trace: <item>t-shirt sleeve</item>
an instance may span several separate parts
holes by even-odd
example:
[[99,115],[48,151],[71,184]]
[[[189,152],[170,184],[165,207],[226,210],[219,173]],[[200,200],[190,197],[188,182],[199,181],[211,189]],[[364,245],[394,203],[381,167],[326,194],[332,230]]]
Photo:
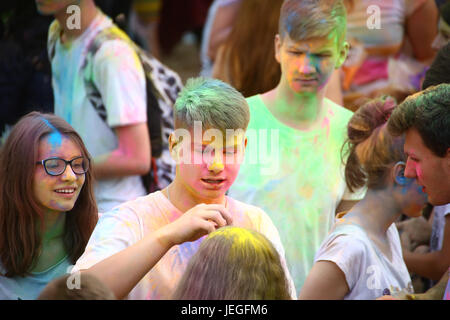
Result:
[[290,292],[292,299],[297,300],[297,295],[295,285],[293,279],[287,266],[284,247],[282,243],[277,229],[268,215],[262,210],[260,210],[260,217],[261,217],[259,229],[258,231],[264,235],[270,240],[277,251],[280,257],[280,261],[283,268],[285,272],[286,278],[288,282]]
[[103,214],[99,220],[90,238],[83,255],[78,259],[72,272],[89,268],[101,261],[125,249],[138,241],[142,238],[142,225],[141,221],[132,209],[124,207],[119,207]]
[[350,290],[355,287],[357,280],[361,277],[360,270],[362,270],[362,266],[366,252],[364,244],[359,240],[349,235],[341,234],[332,236],[326,239],[316,254],[314,262],[323,261],[329,261],[333,262],[341,269],[345,276],[347,284]]
[[109,40],[104,42],[98,50],[94,58],[93,80],[101,95],[107,114],[107,121],[109,126],[113,127],[141,123],[147,121],[146,110],[146,87],[144,70],[137,54],[126,42],[119,40]]

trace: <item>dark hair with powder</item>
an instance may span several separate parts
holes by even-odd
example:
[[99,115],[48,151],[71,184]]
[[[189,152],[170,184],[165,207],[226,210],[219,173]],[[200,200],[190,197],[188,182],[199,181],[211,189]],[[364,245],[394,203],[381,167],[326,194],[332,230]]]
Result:
[[423,141],[426,147],[432,151],[437,157],[444,157],[450,147],[450,84],[441,84],[439,85],[430,87],[425,90],[408,97],[396,108],[389,120],[388,125],[389,131],[394,135],[401,135],[412,128],[416,129]]

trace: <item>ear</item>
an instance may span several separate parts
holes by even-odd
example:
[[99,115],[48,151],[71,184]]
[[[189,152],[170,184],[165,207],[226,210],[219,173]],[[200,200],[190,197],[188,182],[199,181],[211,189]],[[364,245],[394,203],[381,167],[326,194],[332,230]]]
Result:
[[175,134],[176,133],[172,132],[169,137],[169,141],[168,139],[169,145],[169,150],[172,157],[175,161],[177,158],[177,153],[175,148],[177,143],[176,139]]
[[394,180],[397,184],[402,185],[402,186],[407,184],[409,179],[404,176],[405,165],[406,166],[405,162],[401,161],[400,161],[396,163],[392,171]]
[[280,54],[281,52],[282,40],[279,34],[276,34],[275,37],[274,41],[275,51],[275,58],[279,64],[280,62],[281,64]]
[[349,49],[349,44],[346,40],[341,46],[339,53],[339,56],[336,62],[335,68],[337,69],[342,66],[342,65],[345,61],[347,57]]

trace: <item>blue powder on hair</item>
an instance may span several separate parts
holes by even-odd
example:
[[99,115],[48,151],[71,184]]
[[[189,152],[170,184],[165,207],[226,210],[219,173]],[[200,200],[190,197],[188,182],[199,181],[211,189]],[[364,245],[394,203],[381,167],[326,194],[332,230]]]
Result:
[[47,119],[43,118],[44,123],[53,131],[49,134],[48,141],[48,143],[51,145],[52,149],[59,148],[62,144],[62,136],[60,132],[50,123]]

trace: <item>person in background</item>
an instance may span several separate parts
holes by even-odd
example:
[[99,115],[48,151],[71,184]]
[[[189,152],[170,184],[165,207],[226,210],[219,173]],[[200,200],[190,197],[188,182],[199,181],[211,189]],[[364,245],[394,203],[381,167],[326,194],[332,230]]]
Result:
[[[429,203],[436,206],[444,206],[442,211],[445,215],[445,207],[450,201],[450,97],[450,84],[442,83],[428,88],[416,94],[409,97],[397,108],[388,121],[388,129],[395,135],[405,135],[404,150],[407,156],[405,172],[406,177],[416,179],[428,195]],[[433,279],[441,279],[437,285],[426,292],[421,298],[440,296],[442,298],[448,279],[448,270],[442,275],[443,270],[448,269],[449,263],[446,253],[448,241],[448,214],[445,223],[442,248],[438,251],[419,256],[405,252],[405,260],[412,271],[425,275]],[[430,77],[423,83],[429,83]],[[438,257],[444,258],[437,262]],[[434,71],[430,75],[437,75]]]
[[[51,15],[55,17],[48,34],[48,49],[52,70],[52,80],[55,102],[55,114],[61,117],[74,127],[81,136],[93,158],[92,162],[98,182],[95,188],[96,201],[100,212],[104,212],[121,203],[147,194],[140,176],[146,174],[150,169],[151,149],[147,125],[146,102],[146,81],[142,65],[136,52],[127,42],[117,39],[102,39],[98,50],[92,55],[91,44],[105,30],[114,26],[110,18],[103,14],[95,5],[94,0],[64,0],[62,1],[36,1],[37,9],[42,15]],[[80,25],[76,27],[72,26],[75,13],[80,15]],[[72,5],[76,5],[80,12],[68,14],[67,9]]]
[[282,5],[279,22],[279,31],[275,38],[275,58],[280,63],[281,75],[279,83],[273,90],[247,98],[250,108],[249,137],[249,150],[235,183],[230,190],[230,196],[260,207],[269,215],[278,229],[285,248],[287,261],[297,289],[301,288],[314,260],[314,255],[333,223],[336,213],[347,209],[363,196],[358,191],[351,193],[346,186],[340,152],[346,137],[346,126],[353,113],[324,97],[331,74],[345,61],[348,46],[345,41],[346,23],[346,12],[342,1],[320,0],[287,0]]
[[395,99],[388,97],[383,97],[367,103],[359,108],[350,120],[348,126],[348,155],[345,169],[346,181],[350,190],[367,186],[367,192],[364,198],[348,211],[338,214],[336,222],[316,254],[314,264],[299,295],[299,299],[331,299],[364,300],[375,299],[385,294],[396,295],[413,292],[411,279],[403,259],[400,238],[394,222],[403,214],[412,217],[418,217],[427,200],[419,185],[414,179],[406,178],[404,174],[406,157],[403,152],[403,137],[394,138],[387,130],[386,122],[396,104]]
[[[279,82],[281,73],[280,66],[274,58],[275,51],[273,42],[278,30],[278,22],[280,9],[283,2],[282,0],[242,0],[238,11],[230,32],[227,37],[217,51],[212,73],[212,77],[216,78],[229,83],[239,91],[246,97],[266,92],[273,89]],[[262,50],[255,50],[256,46]]]

